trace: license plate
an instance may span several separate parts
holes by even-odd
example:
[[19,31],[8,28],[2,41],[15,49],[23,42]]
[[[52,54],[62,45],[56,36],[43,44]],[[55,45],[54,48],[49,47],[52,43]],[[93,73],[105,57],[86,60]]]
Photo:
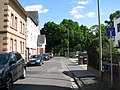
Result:
[[31,64],[35,64],[35,62],[31,62]]

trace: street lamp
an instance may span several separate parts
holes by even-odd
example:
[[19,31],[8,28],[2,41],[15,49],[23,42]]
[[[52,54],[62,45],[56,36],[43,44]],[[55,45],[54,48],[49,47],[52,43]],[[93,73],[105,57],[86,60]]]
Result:
[[69,57],[69,28],[68,30],[68,59]]
[[99,74],[101,78],[102,65],[102,42],[101,31],[100,18],[100,0],[97,0],[98,10],[98,23],[99,35],[99,47],[100,51],[99,54],[100,52],[99,57]]

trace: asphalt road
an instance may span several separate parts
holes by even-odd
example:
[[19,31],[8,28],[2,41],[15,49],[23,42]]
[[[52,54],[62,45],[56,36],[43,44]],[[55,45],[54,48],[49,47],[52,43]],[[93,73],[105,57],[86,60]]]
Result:
[[63,73],[66,71],[69,72],[69,71],[66,65],[63,61],[64,58],[60,57],[55,57],[49,60],[50,61],[45,61],[43,65],[41,66],[33,66],[27,67],[27,75],[25,79],[21,79],[15,82],[13,86],[12,90],[73,90],[72,87],[70,79],[70,77]]

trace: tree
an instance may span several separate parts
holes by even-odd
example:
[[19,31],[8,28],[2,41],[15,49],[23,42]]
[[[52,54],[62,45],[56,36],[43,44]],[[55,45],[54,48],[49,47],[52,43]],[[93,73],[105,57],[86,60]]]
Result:
[[[93,67],[97,69],[99,69],[99,38],[95,38],[91,43],[88,49],[88,58],[89,56],[88,60],[88,62],[89,60],[88,65]],[[106,56],[109,57],[110,55],[109,51],[110,53],[110,44],[109,46],[110,42],[109,44],[109,39],[105,36],[102,37],[102,43],[103,41],[102,45],[103,43],[102,48],[103,46],[102,52],[102,56]],[[118,54],[118,53],[117,49],[113,47],[112,51],[113,55]]]
[[66,20],[68,19],[63,19],[63,21],[59,24],[64,27],[65,27],[67,32],[67,36],[66,41],[67,39],[67,45],[69,42],[69,46],[70,52],[76,51],[74,49],[74,48],[76,44],[75,36],[75,32],[79,30],[79,24],[78,23],[71,20],[72,19]]
[[[55,52],[58,52],[60,50],[60,46],[61,42],[62,42],[66,43],[63,41],[62,40],[61,38],[64,38],[66,36],[65,33],[66,33],[63,28],[60,27],[60,25],[56,24],[53,22],[47,22],[46,24],[45,22],[44,28],[41,29],[41,34],[47,35],[46,36],[46,43],[47,41],[46,50],[48,52],[50,52],[54,49]],[[61,30],[62,29],[64,30]],[[61,33],[63,34],[60,34]],[[63,35],[64,34],[64,37]]]
[[120,10],[118,10],[114,13],[111,13],[109,17],[110,20],[105,20],[105,23],[108,25],[106,26],[113,27],[114,25],[114,18],[118,15],[120,14]]
[[45,23],[44,27],[41,30],[41,34],[47,35],[46,36],[46,43],[47,41],[46,50],[47,52],[51,52],[53,49],[54,53],[66,54],[65,53],[67,52],[68,46],[68,42],[69,44],[69,48],[70,52],[82,51],[86,51],[91,42],[94,37],[94,36],[90,31],[87,26],[81,25],[80,27],[78,23],[71,20],[63,19],[63,20],[60,24],[56,24],[53,22],[49,22]]
[[[90,31],[93,32],[96,38],[100,36],[99,35],[98,25],[94,24],[96,25],[94,25],[90,27]],[[106,36],[106,26],[103,24],[101,24],[101,30],[102,36]]]

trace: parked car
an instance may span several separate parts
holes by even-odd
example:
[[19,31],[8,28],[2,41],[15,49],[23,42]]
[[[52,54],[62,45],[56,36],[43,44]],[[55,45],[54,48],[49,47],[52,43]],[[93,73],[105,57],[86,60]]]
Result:
[[43,63],[43,58],[41,54],[37,54],[37,55],[30,56],[32,57],[29,59],[28,65],[40,65],[40,67]]
[[50,58],[50,54],[48,53],[44,53],[43,56],[44,60],[49,60]]
[[50,56],[50,58],[53,58],[53,53],[51,51]]
[[17,52],[9,52],[11,53],[6,53],[0,54],[0,87],[7,89],[5,90],[10,90],[12,86],[12,85],[17,79],[21,78],[25,78],[26,74],[26,66],[24,60],[21,55]]
[[69,57],[71,58],[75,58],[76,57],[74,53],[73,52],[69,52]]

